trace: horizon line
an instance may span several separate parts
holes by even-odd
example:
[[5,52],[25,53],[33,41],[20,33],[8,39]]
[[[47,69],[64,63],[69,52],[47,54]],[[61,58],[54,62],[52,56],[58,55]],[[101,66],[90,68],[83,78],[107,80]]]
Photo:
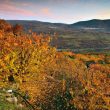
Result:
[[38,22],[49,23],[62,24],[72,24],[80,22],[88,21],[95,20],[110,20],[110,19],[105,19],[107,18],[103,19],[97,19],[93,18],[93,19],[82,20],[71,23],[61,22],[50,22],[52,21],[48,22],[50,21],[45,21],[41,20],[41,22],[40,20],[30,19],[8,19],[0,18],[1,19],[8,21],[8,20],[12,21],[16,20],[17,21],[37,21]]

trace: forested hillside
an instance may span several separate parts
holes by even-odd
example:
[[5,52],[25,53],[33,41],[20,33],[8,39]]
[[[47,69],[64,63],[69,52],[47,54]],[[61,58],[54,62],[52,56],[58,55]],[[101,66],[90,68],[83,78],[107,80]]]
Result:
[[[40,33],[44,33],[51,34],[51,36],[54,40],[51,41],[51,45],[54,46],[58,46],[56,47],[60,50],[70,50],[74,52],[80,53],[89,52],[93,53],[94,52],[98,53],[101,52],[105,53],[110,52],[110,25],[109,27],[110,20],[95,20],[83,21],[72,24],[68,24],[54,23],[45,22],[35,21],[17,20],[9,20],[7,21],[13,25],[19,24],[23,26],[26,33],[27,32],[31,29],[34,32]],[[53,38],[55,33],[57,36],[57,40],[55,37],[55,39]]]
[[[16,25],[12,26],[4,20],[0,20],[0,110],[8,110],[9,107],[12,110],[19,110],[18,105],[20,102],[23,110],[62,110],[110,110],[110,54],[88,54],[90,53],[82,54],[76,54],[73,52],[65,52],[67,51],[60,52],[54,47],[49,45],[52,39],[49,34],[38,34],[33,32],[29,29],[29,33],[24,32],[22,25]],[[16,103],[10,102],[6,95],[5,91],[11,92],[10,90],[17,99]],[[7,108],[5,108],[6,106],[7,104]]]

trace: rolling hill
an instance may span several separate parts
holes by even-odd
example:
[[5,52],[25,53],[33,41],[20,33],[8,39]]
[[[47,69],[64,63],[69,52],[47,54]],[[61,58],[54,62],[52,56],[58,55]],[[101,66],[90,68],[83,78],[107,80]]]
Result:
[[86,30],[93,30],[105,32],[110,32],[110,19],[106,20],[102,20],[94,19],[93,20],[85,21],[81,21],[70,25],[71,28],[76,28]]
[[65,32],[70,32],[74,30],[86,30],[99,31],[106,32],[110,32],[110,22],[109,18],[108,20],[102,20],[95,19],[87,21],[82,21],[75,23],[71,24],[55,23],[43,22],[39,21],[35,21],[21,20],[9,20],[7,21],[13,25],[18,24],[19,24],[23,25],[25,29],[30,29],[30,27],[33,31],[38,32],[48,32],[46,31],[51,32],[55,32],[53,31],[59,32],[63,32],[67,31]]
[[57,40],[53,38],[53,41],[51,43],[52,46],[56,46],[59,50],[71,50],[75,52],[106,52],[110,51],[110,20],[100,20],[94,19],[92,20],[86,21],[82,21],[72,24],[53,23],[45,22],[36,21],[18,20],[9,20],[7,21],[13,25],[18,24],[24,25],[23,26],[26,31],[29,31],[27,30],[32,29],[32,31],[39,33],[43,32],[44,33],[49,33],[51,34],[56,33],[58,34],[57,38],[58,36]]

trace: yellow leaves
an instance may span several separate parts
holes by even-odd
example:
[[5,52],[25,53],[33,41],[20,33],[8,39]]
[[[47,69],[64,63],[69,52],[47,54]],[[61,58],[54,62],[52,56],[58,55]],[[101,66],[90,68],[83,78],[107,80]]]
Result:
[[110,97],[104,97],[106,96],[102,97],[106,104],[106,105],[110,107]]
[[64,78],[62,81],[62,92],[65,92],[66,90],[66,80]]
[[106,73],[110,73],[110,65],[106,65],[98,64],[94,64],[90,66],[90,68],[96,70],[100,71],[104,73],[105,72]]
[[15,46],[18,46],[18,43],[14,43]]
[[2,39],[4,34],[2,30],[0,30],[0,39]]
[[[110,96],[109,98],[110,90],[110,64],[106,64],[106,62],[109,62],[109,56],[100,55],[78,54],[74,54],[71,52],[57,52],[56,48],[49,45],[50,40],[51,40],[50,36],[41,34],[39,35],[30,32],[30,34],[23,34],[16,36],[14,34],[18,34],[19,32],[19,27],[15,27],[15,33],[13,34],[13,32],[7,33],[2,33],[0,30],[0,49],[3,51],[0,51],[0,84],[4,83],[3,82],[3,81],[8,82],[8,76],[13,75],[16,82],[20,87],[21,91],[28,91],[30,96],[31,96],[31,102],[35,102],[36,103],[40,102],[40,104],[46,104],[46,106],[49,106],[51,102],[52,103],[54,108],[56,106],[54,102],[55,95],[64,94],[68,91],[69,91],[72,97],[71,100],[71,104],[76,106],[78,110],[93,110],[97,105],[97,109],[101,108],[102,109],[105,107],[109,107],[110,101]],[[87,67],[85,62],[87,62],[88,61],[92,61],[95,62],[88,67]],[[102,64],[98,63],[99,59]],[[66,97],[64,100],[68,101],[67,100]],[[102,98],[104,102],[103,104],[102,102]]]
[[5,63],[0,59],[0,64],[1,68],[5,67]]
[[101,60],[103,61],[104,59],[104,55],[96,55],[84,54],[75,54],[77,55],[73,55],[78,59],[84,61],[92,61],[97,62]]
[[4,60],[8,62],[10,58],[10,55],[6,55],[4,58]]

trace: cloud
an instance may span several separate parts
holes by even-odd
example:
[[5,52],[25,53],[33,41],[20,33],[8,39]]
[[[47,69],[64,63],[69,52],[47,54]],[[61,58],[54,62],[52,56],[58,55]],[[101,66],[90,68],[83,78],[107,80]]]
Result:
[[110,18],[110,11],[106,11],[110,9],[109,6],[109,4],[110,2],[103,4],[102,3],[103,0],[97,0],[99,1],[93,0],[0,0],[0,17],[4,18],[5,19],[28,19],[32,20],[34,19],[43,21],[60,22],[64,22],[69,23],[75,21],[91,19],[97,18],[101,19],[106,18]]
[[50,15],[48,16],[52,15],[52,14],[49,8],[42,8],[41,11],[41,13],[45,15]]
[[[32,16],[36,16],[36,13],[33,12],[29,10],[24,9],[19,7],[19,8],[14,5],[9,1],[11,0],[6,0],[0,4],[0,13],[4,14],[2,13],[6,14],[10,14],[19,15]],[[25,4],[23,5],[28,5],[26,4]]]

